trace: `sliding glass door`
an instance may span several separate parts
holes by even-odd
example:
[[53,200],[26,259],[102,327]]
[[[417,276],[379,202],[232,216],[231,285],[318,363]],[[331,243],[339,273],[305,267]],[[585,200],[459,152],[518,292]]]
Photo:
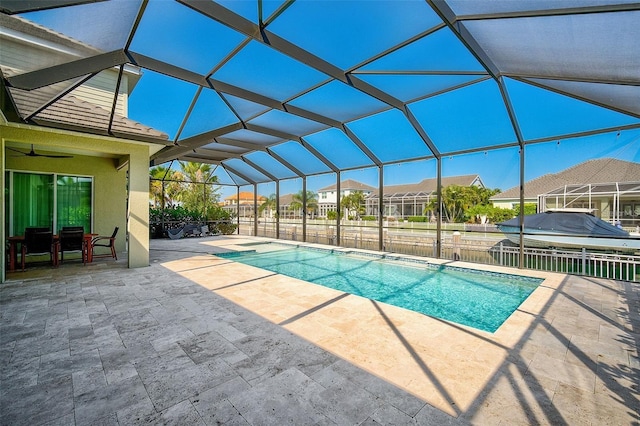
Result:
[[25,227],[47,227],[57,234],[63,226],[83,226],[86,233],[91,231],[92,215],[92,177],[86,177],[63,175],[20,172],[10,172],[7,184],[10,189],[8,200],[9,235],[23,235]]
[[56,189],[56,220],[57,224],[56,228],[58,231],[65,226],[83,226],[86,233],[91,231],[91,209],[92,179],[87,177],[67,176],[58,175]]
[[23,234],[25,228],[34,226],[53,229],[53,216],[54,194],[53,175],[25,173],[14,172],[13,175],[13,190],[11,195],[12,201],[13,235],[18,235]]

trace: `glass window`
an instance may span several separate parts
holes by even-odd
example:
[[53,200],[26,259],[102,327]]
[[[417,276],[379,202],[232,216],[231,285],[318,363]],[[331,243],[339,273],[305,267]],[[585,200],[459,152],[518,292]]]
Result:
[[92,179],[87,177],[66,176],[58,175],[57,179],[56,194],[57,229],[58,231],[65,226],[83,226],[85,232],[91,231],[91,219],[92,211],[91,207],[92,193]]
[[8,209],[12,214],[6,216],[10,218],[9,229],[9,235],[23,235],[25,227],[46,227],[56,233],[64,226],[83,226],[86,232],[91,232],[92,212],[92,188],[93,178],[63,175],[12,172],[8,181],[11,189],[8,199]]
[[53,230],[53,176],[51,175],[24,173],[14,173],[13,178],[13,235],[23,235],[25,227],[47,227]]

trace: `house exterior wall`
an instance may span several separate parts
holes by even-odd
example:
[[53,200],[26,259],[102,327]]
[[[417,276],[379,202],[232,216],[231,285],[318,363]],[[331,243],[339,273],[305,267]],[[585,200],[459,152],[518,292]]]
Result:
[[[62,49],[52,51],[51,46],[45,47],[22,40],[5,37],[1,37],[0,64],[17,70],[28,71],[80,59],[70,51],[66,52]],[[110,111],[113,103],[113,95],[117,83],[118,69],[115,68],[101,72],[71,92],[71,95]],[[121,81],[116,109],[116,113],[124,117],[128,117],[128,77],[126,71]],[[68,86],[65,84],[57,84],[61,91]]]
[[93,177],[93,185],[92,196],[93,200],[92,219],[92,232],[104,235],[111,234],[116,225],[120,228],[119,234],[116,240],[116,248],[119,253],[125,250],[124,238],[126,226],[126,169],[118,170],[114,168],[113,159],[88,156],[74,155],[73,159],[55,159],[24,157],[8,157],[6,163],[6,170],[66,174]]
[[619,217],[616,217],[616,210],[614,196],[592,196],[590,201],[583,196],[578,198],[574,197],[569,197],[565,198],[561,196],[555,197],[549,197],[546,199],[545,210],[556,208],[563,208],[564,204],[569,208],[590,208],[594,210],[593,214],[603,220],[613,223],[620,221],[623,227],[632,229],[640,225],[640,198],[636,195],[631,194],[629,195],[621,195],[619,201]]
[[614,221],[613,216],[612,202],[613,200],[609,198],[603,198],[595,200],[596,207],[595,207],[600,214],[600,218],[606,221]]
[[[117,82],[118,72],[115,70],[109,70],[100,73],[72,92],[71,95],[100,107],[108,111],[112,110],[113,96]],[[120,84],[118,99],[115,113],[125,117],[128,117],[128,80],[125,73]]]
[[[132,141],[124,141],[112,138],[10,123],[5,125],[0,125],[0,136],[3,142],[33,143],[42,147],[49,145],[62,149],[66,147],[76,149],[81,145],[87,155],[74,154],[72,159],[57,159],[22,157],[5,157],[2,174],[8,169],[52,173],[65,173],[89,176],[94,178],[93,211],[93,232],[103,235],[111,235],[115,226],[120,228],[116,241],[116,247],[119,253],[125,250],[128,230],[128,245],[129,267],[149,266],[149,248],[148,167],[150,154],[148,145]],[[6,238],[4,226],[2,226],[2,239]],[[39,148],[41,152],[46,152],[46,148]],[[127,183],[127,171],[130,175]],[[129,222],[127,230],[127,217]]]
[[[327,203],[328,204],[336,204],[338,198],[336,190],[331,190],[327,191],[318,191],[318,203],[321,204]],[[347,196],[359,190],[345,189],[340,190],[340,198]],[[371,193],[371,191],[366,191],[360,190],[365,196]]]
[[[337,203],[338,197],[337,191],[335,190],[321,191],[318,192],[318,217],[326,217],[329,211],[335,211],[337,207]],[[353,193],[358,191],[362,192],[365,196],[369,195],[372,191],[349,189],[341,189],[340,194],[340,199]]]
[[[58,51],[57,55],[52,55],[51,49],[33,44],[27,44],[23,41],[19,41],[12,38],[2,37],[2,49],[0,49],[0,63],[5,66],[21,70],[27,71],[55,65],[79,58],[67,53],[68,54]],[[25,54],[25,46],[28,46],[28,54]]]
[[[6,219],[5,197],[3,196],[0,205],[0,223],[2,224],[0,227],[0,236],[3,242],[6,241],[5,229]],[[7,259],[6,244],[0,244],[0,251],[2,262],[2,266],[0,269],[0,283],[5,282],[6,278],[5,263],[5,259]],[[5,165],[6,155],[0,155],[0,187],[4,188],[6,187],[5,176],[6,167]],[[4,138],[0,137],[0,153],[5,153],[5,143]],[[0,126],[4,126],[6,122],[4,115],[0,113]]]
[[[502,199],[500,200],[496,200],[492,201],[493,207],[507,209],[513,209],[520,204],[520,199]],[[537,204],[539,200],[535,199],[525,198],[524,201],[525,204]]]

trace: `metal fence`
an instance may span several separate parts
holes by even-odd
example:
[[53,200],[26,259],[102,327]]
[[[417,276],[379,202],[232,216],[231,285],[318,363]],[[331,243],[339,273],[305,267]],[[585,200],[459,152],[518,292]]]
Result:
[[[524,259],[525,263],[524,268],[611,279],[629,281],[640,281],[640,256],[614,253],[605,253],[589,252],[584,249],[580,252],[551,249],[543,249],[525,248]],[[502,245],[496,249],[502,265],[507,266],[517,266],[519,254],[518,247],[506,247]]]
[[[636,282],[640,282],[640,256],[629,254],[590,252],[585,250],[579,251],[531,248],[524,248],[524,269],[537,270]],[[511,267],[519,267],[519,248],[510,244],[507,240],[498,241],[490,238],[485,239],[479,234],[461,239],[447,233],[442,239],[441,258],[468,262]],[[437,249],[437,241],[434,234],[418,233],[414,235],[401,235],[384,232],[383,249],[387,252],[428,257],[436,257]],[[345,229],[341,234],[339,246],[348,248],[379,250],[377,234]],[[258,228],[258,235],[268,237],[303,242],[301,226],[280,227],[280,235],[276,237],[274,228]],[[336,236],[331,228],[319,227],[313,228],[309,227],[306,234],[306,242],[332,245],[336,245]],[[241,235],[253,235],[253,229],[247,226],[241,226]]]
[[[528,269],[562,273],[628,281],[640,282],[640,256],[629,254],[591,252],[584,249],[577,251],[552,249],[524,248],[524,268]],[[501,242],[487,249],[486,245],[461,244],[457,245],[450,242],[444,242],[442,249],[442,258],[457,259],[470,262],[512,267],[519,267],[519,248]]]

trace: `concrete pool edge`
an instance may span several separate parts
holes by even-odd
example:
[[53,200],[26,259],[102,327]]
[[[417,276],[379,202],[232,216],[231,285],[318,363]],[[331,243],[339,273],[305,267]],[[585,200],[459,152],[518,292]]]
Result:
[[[229,247],[229,251],[218,253],[219,257],[331,288],[455,323],[495,334],[505,321],[545,279],[538,277],[458,266],[454,263],[438,264],[431,259],[406,257],[398,253],[368,252],[356,249],[339,249],[323,246],[303,244],[283,244],[268,241],[257,243],[243,243],[238,246],[240,250]],[[254,249],[259,243],[259,249],[247,250],[247,245]]]
[[[388,381],[454,417],[469,408],[477,396],[478,392],[506,361],[509,351],[522,337],[523,333],[534,321],[536,315],[545,305],[563,278],[560,274],[525,273],[507,268],[491,268],[493,272],[505,272],[512,275],[535,276],[545,279],[495,333],[485,332],[352,295],[345,296],[339,291],[212,256],[196,256],[176,263],[170,262],[165,266],[193,281],[361,368]],[[242,242],[273,241],[269,239],[250,237],[234,237],[217,249],[225,251],[239,247]],[[455,262],[456,266],[482,270],[483,265]],[[190,261],[200,266],[192,269]],[[318,247],[335,247],[309,244]]]

